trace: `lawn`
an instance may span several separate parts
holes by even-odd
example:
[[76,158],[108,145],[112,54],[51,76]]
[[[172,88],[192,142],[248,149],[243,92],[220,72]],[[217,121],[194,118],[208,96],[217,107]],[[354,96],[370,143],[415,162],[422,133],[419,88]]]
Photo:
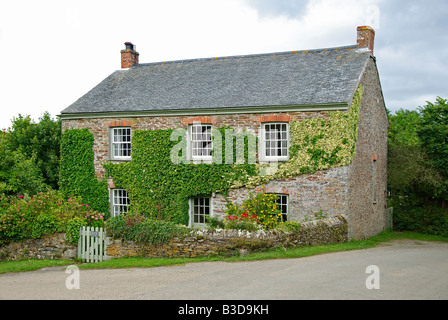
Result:
[[405,239],[427,241],[437,241],[448,242],[448,238],[411,232],[402,232],[386,231],[378,235],[364,240],[353,241],[337,244],[284,249],[280,248],[258,253],[249,254],[243,257],[208,257],[186,258],[150,258],[138,257],[120,258],[104,261],[97,263],[82,263],[81,261],[49,260],[32,260],[10,261],[0,263],[0,273],[31,271],[49,267],[58,267],[76,264],[80,269],[123,268],[142,268],[164,266],[207,261],[224,261],[228,262],[247,261],[274,259],[299,258],[320,254],[343,251],[354,250],[363,250],[386,244],[391,240]]

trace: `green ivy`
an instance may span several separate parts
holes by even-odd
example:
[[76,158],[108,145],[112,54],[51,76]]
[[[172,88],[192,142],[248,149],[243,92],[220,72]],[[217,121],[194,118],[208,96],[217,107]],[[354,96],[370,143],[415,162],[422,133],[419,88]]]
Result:
[[[329,112],[327,117],[314,118],[290,122],[290,159],[275,166],[256,164],[251,152],[257,143],[257,139],[247,132],[233,133],[229,127],[213,129],[213,143],[214,147],[212,163],[203,163],[195,164],[187,161],[185,152],[186,142],[185,132],[180,129],[152,130],[134,130],[132,140],[132,161],[119,163],[107,163],[103,165],[106,170],[106,176],[111,176],[116,187],[126,189],[130,198],[132,212],[142,214],[153,219],[161,219],[182,224],[188,224],[188,198],[200,195],[210,195],[213,191],[226,195],[230,189],[244,187],[252,188],[275,179],[291,177],[339,166],[351,164],[355,149],[359,107],[362,95],[362,85],[354,95],[353,103],[347,112]],[[98,181],[95,176],[93,164],[93,135],[86,129],[65,131],[62,137],[61,158],[61,189],[78,194],[91,203],[101,212],[108,208],[107,184],[104,180]],[[244,142],[244,154],[237,154],[236,146]],[[234,134],[234,139],[225,139],[229,132]],[[233,165],[225,164],[229,159],[233,159]]]
[[[354,96],[352,104],[347,112],[339,111],[329,112],[328,117],[322,118],[312,118],[301,120],[295,120],[290,123],[290,139],[289,160],[278,164],[271,168],[271,174],[258,174],[246,178],[245,186],[252,188],[262,184],[265,184],[272,180],[277,179],[293,177],[335,167],[339,167],[351,164],[355,150],[357,134],[359,107],[361,102],[363,87],[359,86]],[[257,164],[256,171],[262,172],[268,168],[263,164]],[[237,183],[234,187],[240,187],[241,183]]]
[[[225,130],[231,128],[221,128],[214,131],[214,162],[194,164],[185,161],[185,153],[181,153],[179,164],[172,161],[172,150],[182,150],[185,140],[184,136],[174,135],[177,139],[172,140],[174,129],[160,130],[136,130],[133,135],[132,142],[132,161],[125,163],[114,164],[110,163],[103,165],[106,169],[106,174],[112,176],[116,187],[125,188],[131,201],[131,208],[133,212],[143,213],[147,216],[156,219],[162,219],[188,225],[188,201],[190,197],[201,195],[207,195],[217,191],[225,194],[230,188],[232,182],[246,178],[256,173],[254,164],[247,164],[249,138],[245,138],[245,160],[243,164],[229,165],[225,163]],[[236,151],[233,147],[233,156],[236,160]]]
[[104,179],[99,181],[95,175],[93,147],[93,134],[87,128],[68,130],[63,133],[61,139],[61,150],[60,177],[59,181],[60,189],[68,198],[73,195],[79,196],[95,210],[104,213],[106,217],[109,214],[108,191],[107,181]]

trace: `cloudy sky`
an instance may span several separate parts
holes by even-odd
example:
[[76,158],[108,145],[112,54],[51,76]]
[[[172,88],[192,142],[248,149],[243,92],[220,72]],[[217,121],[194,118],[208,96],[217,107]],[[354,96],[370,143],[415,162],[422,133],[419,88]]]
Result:
[[29,115],[36,120],[46,110],[54,117],[120,66],[120,51],[127,40],[136,44],[141,63],[185,59],[335,47],[356,44],[356,26],[370,24],[376,31],[375,52],[387,108],[393,112],[399,108],[414,109],[439,96],[448,99],[448,0],[203,0],[124,1],[104,0],[51,1],[47,0],[0,0],[0,129],[9,127],[13,118],[19,114]]

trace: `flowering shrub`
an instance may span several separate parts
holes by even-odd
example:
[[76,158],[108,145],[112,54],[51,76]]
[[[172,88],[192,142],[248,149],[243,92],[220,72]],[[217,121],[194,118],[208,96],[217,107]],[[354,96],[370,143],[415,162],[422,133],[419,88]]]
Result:
[[104,226],[104,218],[102,214],[98,213],[92,213],[86,212],[85,218],[86,218],[88,225],[93,227],[97,227],[99,228]]
[[263,186],[261,192],[254,194],[255,193],[250,193],[248,198],[244,202],[241,208],[235,205],[231,202],[228,202],[226,206],[226,213],[225,224],[227,228],[255,230],[259,227],[267,229],[275,228],[281,221],[281,212],[277,203],[276,203],[278,196],[274,194],[269,194],[264,192],[264,188]]
[[88,205],[83,203],[79,197],[73,196],[65,200],[62,193],[48,189],[48,191],[39,193],[31,197],[27,195],[17,195],[13,197],[0,196],[0,244],[5,242],[32,238],[36,239],[46,235],[61,232],[66,232],[68,240],[73,243],[77,241],[79,228],[81,226],[87,226],[102,227],[104,224],[103,219],[103,215],[95,211]]
[[[256,215],[250,216],[247,209],[246,211],[240,214],[235,212],[231,215],[227,215],[224,222],[225,227],[229,229],[236,229],[253,231],[258,229],[258,219]],[[237,207],[232,204],[228,204],[228,207]],[[232,211],[241,211],[240,209],[236,210],[229,209]]]

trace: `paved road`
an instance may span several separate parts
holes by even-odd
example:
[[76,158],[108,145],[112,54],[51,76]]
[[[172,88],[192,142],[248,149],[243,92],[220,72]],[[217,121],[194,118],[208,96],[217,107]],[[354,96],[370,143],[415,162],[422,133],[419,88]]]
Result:
[[[66,273],[66,268],[48,268],[31,272],[0,275],[0,299],[133,299],[161,299],[165,300],[178,299],[204,300],[217,299],[229,300],[238,299],[250,300],[342,299],[444,299],[448,299],[448,244],[417,241],[396,241],[389,245],[365,250],[325,254],[306,258],[234,263],[217,262],[195,263],[178,266],[146,268],[95,270],[79,270],[79,289],[67,289],[66,282],[74,277],[75,273]],[[379,284],[379,289],[368,289],[365,284],[369,276],[368,284]],[[367,267],[373,265],[379,268],[366,274]],[[379,281],[373,281],[372,277],[379,274]],[[70,286],[76,283],[68,281]]]

